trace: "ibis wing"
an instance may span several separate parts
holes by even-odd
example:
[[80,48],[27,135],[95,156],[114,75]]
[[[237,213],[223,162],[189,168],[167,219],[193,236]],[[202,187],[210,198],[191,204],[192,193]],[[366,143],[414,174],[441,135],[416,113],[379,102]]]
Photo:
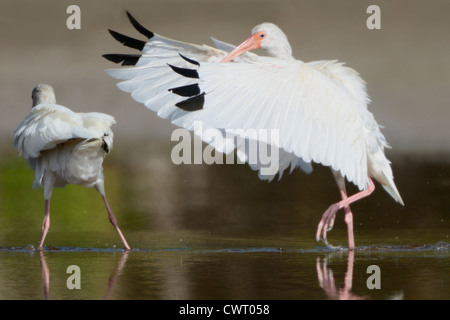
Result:
[[241,130],[241,136],[250,139],[252,134],[267,130],[278,131],[279,141],[267,140],[266,135],[257,136],[259,141],[274,144],[288,154],[293,154],[307,162],[315,161],[339,171],[360,188],[365,188],[368,184],[366,149],[364,138],[364,124],[360,113],[362,109],[368,109],[353,94],[328,75],[300,61],[285,63],[273,58],[261,59],[256,63],[237,63],[231,64],[201,63],[197,70],[199,79],[190,79],[189,84],[197,83],[203,98],[201,111],[182,113],[175,111],[168,115],[176,125],[191,129],[193,121],[201,121],[215,128],[222,128],[228,131]]
[[[122,63],[122,65],[133,65],[137,66],[162,65],[173,62],[171,59],[178,59],[178,53],[199,61],[219,62],[226,56],[228,49],[235,47],[220,40],[212,39],[217,48],[215,48],[205,45],[198,45],[186,42],[175,40],[161,36],[147,29],[142,25],[128,12],[127,13],[129,20],[136,30],[147,38],[147,42],[124,35],[110,29],[109,31],[112,37],[124,45],[141,51],[141,56],[134,54],[108,54],[104,55],[105,58],[116,63]],[[257,56],[252,53],[245,53],[234,61],[244,61],[253,59]],[[158,58],[163,58],[162,64]]]
[[[291,152],[287,152],[281,148],[274,145],[257,140],[258,136],[249,131],[245,132],[242,130],[220,129],[209,126],[206,122],[194,121],[193,131],[205,142],[221,153],[228,154],[236,149],[237,160],[241,163],[248,163],[253,170],[258,171],[260,179],[271,181],[278,174],[280,180],[284,171],[290,167],[290,172],[298,166],[306,173],[310,174],[313,170],[311,163],[305,161]],[[258,133],[265,134],[263,131]],[[277,158],[273,157],[276,153]]]
[[232,51],[237,47],[233,45],[219,40],[212,37],[211,38],[216,48],[227,52],[228,53]]
[[[175,40],[158,35],[146,29],[140,24],[128,13],[129,20],[135,28],[147,38],[147,43],[110,30],[111,35],[118,41],[127,46],[141,51],[140,55],[132,54],[105,54],[105,58],[113,62],[132,67],[105,70],[108,75],[123,81],[117,85],[123,91],[132,93],[132,97],[137,101],[143,103],[149,108],[159,113],[163,118],[168,113],[173,112],[173,108],[167,111],[167,106],[174,106],[176,99],[171,95],[167,95],[167,89],[185,85],[189,82],[174,72],[171,66],[175,66],[183,68],[189,68],[193,66],[193,62],[220,62],[227,54],[226,49],[233,46],[217,40],[213,40],[218,49],[205,45],[199,45]],[[258,56],[252,53],[246,53],[234,60],[238,62],[253,61]]]
[[[167,95],[167,89],[186,85],[190,81],[174,72],[172,66],[179,68],[190,68],[196,65],[192,62],[213,62],[218,63],[228,54],[224,51],[204,45],[198,45],[177,41],[154,34],[142,50],[142,54],[134,67],[130,67],[115,69],[106,69],[106,73],[115,78],[122,81],[117,85],[121,90],[131,93],[135,100],[144,104],[149,108],[164,117],[167,111],[167,106],[174,106],[177,97]],[[254,59],[256,55],[249,53],[242,57],[240,61],[248,61]],[[116,62],[120,60],[116,60],[110,59],[112,61]]]
[[[117,69],[109,69],[105,72],[116,79],[123,80],[117,85],[120,89],[126,92],[132,93],[132,97],[137,101],[143,103],[150,109],[159,113],[163,113],[166,111],[164,107],[170,100],[171,96],[167,96],[167,89],[176,87],[186,85],[189,81],[174,72],[171,66],[176,66],[180,68],[189,68],[194,66],[193,61],[206,62],[219,62],[226,56],[227,52],[204,45],[203,46],[177,41],[154,34],[154,35],[146,44],[142,50],[142,54],[134,67],[129,67]],[[113,62],[122,61],[124,55],[121,55],[119,60],[111,58],[111,55],[104,56]],[[252,54],[248,54],[247,57],[252,57]]]
[[31,109],[29,114],[16,129],[14,133],[14,145],[27,159],[39,157],[41,151],[54,148],[56,145],[75,138],[88,139],[98,137],[103,137],[106,133],[112,140],[112,133],[109,127],[115,122],[113,117],[100,113],[76,113],[65,107],[54,104],[41,104]]
[[[130,18],[137,30],[149,38],[146,44],[112,32],[113,37],[127,46],[141,50],[140,59],[133,55],[128,59],[123,55],[104,55],[109,60],[135,66],[126,68],[105,70],[108,74],[122,81],[117,85],[121,90],[129,92],[136,101],[140,102],[163,118],[170,119],[174,124],[195,131],[194,122],[200,121],[210,128],[222,129],[226,133],[236,134],[233,130],[279,130],[279,142],[274,144],[281,152],[280,172],[289,166],[299,166],[310,172],[310,161],[321,163],[339,171],[362,189],[368,184],[366,150],[364,139],[364,126],[360,112],[366,105],[364,86],[358,77],[354,77],[356,85],[340,81],[342,77],[349,80],[347,69],[341,68],[332,62],[319,62],[308,65],[299,61],[284,62],[277,59],[261,57],[248,52],[225,64],[219,63],[234,46],[217,40],[213,40],[218,49],[174,40],[160,36],[146,29]],[[249,141],[253,139],[244,133],[238,135]],[[362,91],[361,99],[356,97],[354,90]],[[243,149],[234,143],[239,153]],[[260,138],[261,142],[273,143]],[[243,159],[247,155],[241,152]],[[220,146],[214,146],[220,151]]]

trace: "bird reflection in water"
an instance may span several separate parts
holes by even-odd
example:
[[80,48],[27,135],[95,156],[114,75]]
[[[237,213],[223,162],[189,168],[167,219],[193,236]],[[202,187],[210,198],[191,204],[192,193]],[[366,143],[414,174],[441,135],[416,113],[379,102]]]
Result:
[[124,251],[121,256],[117,265],[114,271],[109,278],[108,282],[107,289],[104,296],[103,297],[104,300],[107,300],[110,296],[111,292],[115,285],[125,266],[127,259],[128,259],[129,251]]
[[[353,276],[355,256],[355,251],[349,250],[347,258],[347,268],[344,279],[344,283],[342,288],[337,287],[332,270],[328,266],[328,259],[332,254],[326,256],[322,259],[317,256],[316,262],[316,266],[318,281],[320,286],[324,291],[328,298],[334,300],[367,300],[372,298],[368,296],[354,294],[352,291],[353,281]],[[404,295],[402,291],[396,292],[386,298],[388,300],[404,300]]]
[[[114,287],[126,264],[129,255],[129,251],[123,251],[122,254],[116,267],[109,278],[106,289],[103,299],[105,300],[109,299]],[[50,286],[50,271],[46,259],[45,255],[43,251],[38,251],[41,270],[43,287],[44,295],[44,300],[49,300]]]
[[329,299],[338,300],[363,300],[368,298],[366,297],[357,295],[352,292],[353,277],[354,263],[354,251],[348,251],[347,265],[347,269],[345,275],[343,288],[339,288],[336,286],[336,282],[333,275],[333,272],[327,265],[329,255],[323,258],[317,257],[316,262],[317,275],[319,284]]
[[42,251],[38,251],[40,264],[41,268],[42,279],[44,291],[44,300],[48,300],[49,299],[50,281],[50,274],[47,262],[46,263],[46,258],[43,252]]

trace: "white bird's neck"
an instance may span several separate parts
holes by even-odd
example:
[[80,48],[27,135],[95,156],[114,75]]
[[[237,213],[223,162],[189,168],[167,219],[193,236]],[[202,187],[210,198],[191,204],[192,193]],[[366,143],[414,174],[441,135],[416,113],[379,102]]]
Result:
[[292,50],[289,44],[290,43],[285,43],[285,44],[281,46],[273,47],[267,50],[268,55],[273,57],[276,58],[289,61],[290,60],[294,60],[294,58],[292,55]]
[[33,100],[33,107],[34,107],[40,104],[45,103],[56,103],[55,99],[53,99],[46,97],[38,97],[38,98]]
[[56,103],[56,100],[53,88],[51,86],[44,84],[40,84],[33,89],[32,96],[33,103],[32,107],[34,107],[40,104],[45,103]]

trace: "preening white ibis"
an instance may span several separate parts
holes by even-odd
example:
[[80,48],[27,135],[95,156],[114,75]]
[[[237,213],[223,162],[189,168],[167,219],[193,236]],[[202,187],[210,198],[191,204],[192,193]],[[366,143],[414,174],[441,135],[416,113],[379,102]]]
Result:
[[[253,29],[249,38],[238,47],[213,39],[216,48],[177,41],[160,36],[146,29],[127,13],[132,25],[149,40],[141,41],[110,30],[112,36],[126,46],[140,50],[141,54],[105,54],[104,58],[130,67],[106,70],[108,74],[122,81],[117,85],[121,90],[131,93],[132,97],[157,113],[160,117],[169,119],[176,125],[195,131],[193,121],[200,121],[208,127],[216,128],[225,133],[239,129],[275,129],[279,131],[279,141],[276,146],[280,154],[278,173],[280,177],[285,169],[299,167],[306,171],[312,171],[311,162],[315,162],[331,168],[340,192],[341,200],[331,205],[324,213],[317,229],[316,240],[327,242],[327,233],[333,226],[338,209],[344,209],[348,232],[348,248],[354,250],[353,219],[350,204],[373,193],[375,186],[371,178],[376,179],[396,201],[404,204],[394,182],[390,163],[383,153],[388,144],[372,114],[367,107],[369,100],[364,82],[356,71],[336,61],[316,61],[307,63],[294,59],[291,47],[284,33],[273,23],[263,23]],[[351,196],[346,196],[345,179],[355,184],[361,191]],[[230,152],[224,145],[205,140],[219,151]],[[248,51],[259,48],[265,50],[269,56],[260,56]],[[243,145],[236,143],[233,147],[242,152]],[[259,175],[263,179],[272,179],[274,175]],[[253,169],[260,170],[262,166],[252,165]]]
[[65,107],[57,104],[53,88],[46,84],[40,84],[32,90],[33,107],[29,113],[15,131],[14,145],[24,157],[35,172],[35,178],[33,187],[44,187],[45,210],[41,237],[37,249],[41,251],[50,226],[50,199],[54,187],[63,187],[68,184],[77,184],[86,187],[95,187],[102,197],[108,213],[110,221],[117,231],[124,245],[126,250],[131,250],[119,227],[105,195],[102,164],[105,157],[113,147],[113,133],[109,127],[115,123],[114,118],[109,115],[95,112],[87,113],[76,113]]

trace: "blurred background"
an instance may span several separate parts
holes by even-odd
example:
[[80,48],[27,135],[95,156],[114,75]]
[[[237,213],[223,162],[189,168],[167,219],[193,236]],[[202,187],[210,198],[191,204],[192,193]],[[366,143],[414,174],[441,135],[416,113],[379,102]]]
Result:
[[[0,135],[10,141],[13,130],[26,114],[31,105],[30,92],[37,83],[49,83],[55,87],[58,102],[79,111],[101,111],[115,115],[118,123],[114,128],[116,139],[168,139],[173,129],[167,120],[160,119],[115,87],[116,81],[105,74],[103,69],[116,67],[100,56],[106,53],[131,52],[108,35],[107,28],[138,38],[143,38],[128,22],[125,11],[129,10],[140,23],[156,33],[176,39],[199,44],[211,44],[210,36],[236,45],[244,40],[255,25],[268,20],[278,24],[287,35],[296,58],[305,61],[328,59],[337,59],[356,69],[367,82],[369,94],[373,101],[370,108],[378,122],[385,127],[383,131],[394,150],[415,153],[448,153],[450,140],[448,127],[450,94],[449,85],[450,63],[449,57],[450,43],[448,39],[450,2],[443,0],[435,0],[426,4],[422,1],[359,1],[349,0],[263,1],[242,0],[145,1],[101,0],[93,1],[3,0],[1,4],[0,25],[1,48],[0,53]],[[381,7],[381,30],[369,30],[366,26],[367,8],[372,3]],[[81,9],[81,30],[70,30],[66,28],[67,8],[71,4],[77,4]]]
[[[264,182],[246,165],[173,165],[169,155],[175,143],[169,140],[174,127],[168,120],[161,119],[116,87],[116,80],[105,74],[104,69],[118,67],[101,56],[106,53],[131,53],[132,49],[124,47],[110,36],[107,29],[145,40],[130,24],[126,16],[127,9],[143,25],[157,34],[191,43],[212,45],[209,36],[236,45],[246,39],[254,26],[265,21],[278,24],[288,37],[296,58],[305,61],[338,60],[357,70],[366,82],[372,102],[369,106],[392,148],[386,151],[392,161],[395,180],[406,206],[400,207],[380,188],[370,197],[353,205],[356,245],[376,252],[355,255],[355,285],[360,294],[374,295],[365,288],[365,268],[375,260],[389,271],[388,289],[379,291],[375,297],[384,299],[399,291],[404,298],[448,298],[449,269],[441,264],[447,259],[450,228],[450,58],[450,2],[446,0],[421,1],[309,0],[191,0],[98,0],[92,1],[2,0],[0,4],[0,293],[0,298],[41,298],[41,270],[47,261],[57,288],[56,298],[99,298],[108,273],[127,264],[115,298],[330,298],[316,282],[323,261],[338,267],[340,276],[344,275],[347,264],[345,255],[324,257],[314,239],[315,229],[323,211],[340,197],[328,167],[315,166],[314,174],[306,175],[297,170],[280,181]],[[33,172],[12,147],[13,131],[31,109],[31,91],[37,83],[48,83],[55,88],[57,102],[79,112],[95,111],[108,113],[116,117],[114,151],[104,160],[106,191],[121,228],[132,247],[147,251],[120,257],[114,251],[122,246],[108,220],[101,198],[95,191],[73,186],[55,190],[52,199],[52,226],[46,241],[50,248],[74,248],[75,252],[58,255],[53,252],[45,253],[46,257],[16,253],[13,248],[33,248],[39,238],[44,206],[42,190],[32,190]],[[73,263],[80,264],[90,277],[91,291],[69,292],[65,287],[65,267]],[[328,238],[332,244],[346,246],[346,229],[341,214]],[[81,8],[81,30],[68,30],[66,8],[74,3]],[[381,7],[381,30],[369,30],[366,26],[368,6],[373,4]],[[109,254],[89,253],[75,248],[112,249]],[[389,253],[377,255],[380,248]],[[32,284],[21,279],[33,279]]]

